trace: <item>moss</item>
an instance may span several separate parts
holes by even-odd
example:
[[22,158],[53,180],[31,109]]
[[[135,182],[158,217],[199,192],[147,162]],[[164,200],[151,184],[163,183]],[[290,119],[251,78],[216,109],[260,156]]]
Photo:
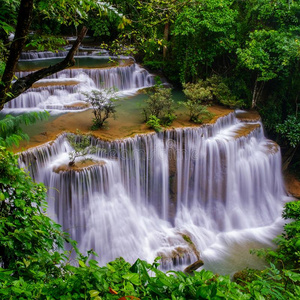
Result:
[[188,235],[184,234],[182,234],[183,239],[189,244],[192,245],[194,245],[191,239]]

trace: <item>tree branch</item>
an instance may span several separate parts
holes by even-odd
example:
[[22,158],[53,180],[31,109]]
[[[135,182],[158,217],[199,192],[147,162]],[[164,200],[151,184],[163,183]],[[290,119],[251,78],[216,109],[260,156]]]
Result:
[[28,89],[32,86],[32,84],[41,79],[51,75],[72,66],[75,64],[74,56],[77,50],[86,34],[88,29],[85,27],[83,27],[71,49],[69,51],[67,55],[64,60],[52,66],[47,67],[32,73],[24,77],[18,79],[13,85],[11,89],[12,96],[7,98],[7,102],[15,98]]
[[32,73],[24,77],[20,78],[14,83],[9,91],[9,95],[6,95],[5,99],[6,100],[0,103],[0,110],[2,109],[4,104],[19,96],[20,94],[24,92],[32,86],[32,84],[41,79],[51,75],[72,66],[75,64],[74,56],[84,38],[86,34],[88,29],[85,27],[83,27],[78,36],[75,42],[70,50],[64,60],[52,66],[47,67]]

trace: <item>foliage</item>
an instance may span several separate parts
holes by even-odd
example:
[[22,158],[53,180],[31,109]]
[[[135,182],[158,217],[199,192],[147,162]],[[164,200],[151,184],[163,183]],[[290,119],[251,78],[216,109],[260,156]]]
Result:
[[262,271],[248,270],[244,270],[241,274],[236,274],[235,278],[237,282],[243,281],[243,285],[252,293],[256,294],[257,292],[268,299],[290,299],[297,299],[300,295],[299,283],[300,279],[299,269],[300,265],[300,201],[295,201],[286,203],[282,214],[283,218],[289,221],[284,227],[284,232],[273,241],[279,246],[274,250],[268,249],[252,250],[252,252],[266,259],[270,263],[270,267]]
[[152,115],[150,115],[148,121],[146,123],[149,127],[154,129],[156,132],[160,132],[162,129],[161,125],[160,124],[161,121],[156,116]]
[[211,0],[205,1],[200,0],[191,2],[191,5],[185,7],[176,19],[173,30],[174,42],[175,44],[173,54],[178,66],[181,82],[195,81],[197,78],[201,78],[207,72],[207,68],[212,66],[216,59],[224,54],[233,51],[235,46],[235,33],[236,35],[235,20],[238,12],[231,7],[232,1],[228,0],[221,1]]
[[34,112],[23,114],[18,116],[6,115],[4,119],[0,120],[0,146],[11,147],[14,145],[18,146],[20,141],[24,139],[28,139],[28,135],[23,133],[21,126],[23,124],[28,125],[33,124],[40,120],[44,120],[48,118],[49,113],[45,111],[43,112]]
[[43,185],[34,183],[30,177],[22,170],[18,168],[17,157],[0,145],[0,174],[1,172],[0,184],[0,264],[6,271],[2,269],[1,276],[2,281],[6,274],[16,278],[23,277],[29,280],[34,278],[46,282],[60,275],[62,270],[59,267],[60,262],[65,258],[65,253],[57,251],[62,248],[65,238],[60,230],[60,226],[56,224],[48,217],[44,213],[46,206],[45,198],[46,196],[46,190]]
[[80,157],[85,156],[88,154],[92,154],[96,152],[96,147],[92,146],[91,145],[90,136],[81,134],[80,131],[77,131],[77,135],[69,134],[67,136],[67,140],[74,150],[70,152],[69,153],[69,166],[73,166],[75,163],[76,158]]
[[156,85],[150,90],[148,99],[145,102],[146,106],[143,109],[143,114],[147,123],[150,119],[150,115],[152,117],[150,122],[158,122],[155,120],[158,119],[160,124],[166,126],[170,126],[172,122],[175,118],[174,112],[175,108],[174,100],[172,99],[171,88],[165,88],[160,85]]
[[84,93],[85,97],[85,101],[91,105],[93,109],[93,113],[95,118],[93,120],[93,124],[94,122],[92,129],[102,128],[104,126],[104,122],[109,118],[111,117],[115,117],[116,110],[116,106],[114,102],[116,101],[116,92],[113,88],[108,90],[94,90],[90,92],[92,93]]
[[220,76],[214,75],[207,79],[207,81],[211,88],[211,91],[215,100],[220,103],[231,108],[241,108],[245,105],[243,100],[237,100],[236,96],[232,94],[231,90],[229,88],[222,78]]
[[268,81],[280,75],[284,75],[288,70],[288,66],[294,63],[299,53],[300,42],[291,35],[284,32],[280,32],[273,30],[261,29],[263,30],[256,30],[249,35],[249,41],[247,41],[245,49],[237,49],[237,53],[240,61],[247,69],[257,71],[257,81]]
[[299,273],[300,263],[300,201],[295,201],[293,202],[289,202],[285,204],[285,208],[283,212],[283,218],[287,220],[293,220],[284,226],[284,231],[282,235],[275,239],[275,241],[278,246],[277,252],[269,251],[268,256],[269,260],[273,262],[282,268],[289,269],[295,269]]
[[186,95],[187,101],[183,102],[183,105],[188,109],[189,113],[190,121],[197,123],[202,123],[205,117],[212,117],[211,113],[207,110],[207,106],[206,106],[201,103],[205,102],[209,102],[213,100],[213,96],[211,92],[211,88],[206,84],[208,83],[201,80],[196,83],[188,83],[183,85],[184,89],[183,90],[184,94]]
[[183,84],[184,91],[183,89],[183,91],[187,98],[192,101],[194,102],[198,101],[199,102],[205,102],[207,103],[213,100],[213,96],[211,91],[211,87],[208,85],[206,81],[199,80],[197,83],[189,83]]
[[200,102],[196,101],[188,100],[182,103],[188,109],[189,113],[190,121],[196,123],[203,123],[204,119],[207,118],[209,118],[213,115],[208,111],[207,106],[203,105]]
[[[216,275],[209,271],[203,270],[196,272],[191,276],[179,271],[170,271],[165,273],[158,269],[158,257],[152,265],[139,259],[132,265],[119,257],[101,268],[95,260],[89,258],[90,254],[96,254],[89,250],[86,256],[79,253],[74,242],[70,240],[66,234],[61,232],[60,227],[44,214],[46,191],[42,184],[36,184],[23,170],[18,168],[17,157],[0,146],[0,260],[1,264],[0,273],[0,294],[2,300],[15,299],[95,299],[121,300],[132,299],[231,299],[298,299],[300,295],[299,282],[299,232],[300,202],[294,202],[286,204],[283,218],[291,218],[295,220],[285,225],[285,231],[278,241],[279,247],[276,255],[271,257],[277,264],[271,264],[269,268],[262,271],[253,271],[249,277],[244,273],[242,285],[231,281],[229,277]],[[70,252],[63,251],[64,240],[71,242],[77,254],[74,265],[69,263]]]
[[300,117],[290,115],[282,124],[278,124],[276,127],[276,131],[286,139],[291,147],[296,148],[300,143]]
[[67,41],[63,38],[53,36],[49,35],[38,34],[34,34],[28,38],[28,43],[27,41],[26,48],[28,49],[32,48],[38,51],[46,51],[44,50],[53,51],[57,51],[57,49],[61,49],[59,50],[65,49],[61,46],[67,45]]

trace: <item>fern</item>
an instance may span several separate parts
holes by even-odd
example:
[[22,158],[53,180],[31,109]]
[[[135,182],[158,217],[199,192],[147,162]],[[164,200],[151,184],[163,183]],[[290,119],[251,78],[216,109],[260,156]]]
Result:
[[46,110],[42,112],[34,112],[23,114],[18,116],[6,115],[4,119],[0,120],[0,146],[10,147],[14,146],[19,146],[19,142],[23,140],[28,140],[29,138],[27,134],[23,133],[21,126],[22,124],[29,125],[36,123],[36,121],[49,119],[49,114]]

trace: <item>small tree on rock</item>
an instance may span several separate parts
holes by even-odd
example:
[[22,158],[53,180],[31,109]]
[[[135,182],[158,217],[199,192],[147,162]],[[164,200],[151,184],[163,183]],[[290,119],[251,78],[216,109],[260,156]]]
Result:
[[94,116],[92,129],[102,128],[106,120],[111,117],[115,117],[116,109],[116,104],[114,103],[116,100],[116,92],[113,88],[108,90],[94,90],[90,92],[92,93],[82,93],[86,96],[85,101],[91,105],[93,109],[93,112]]
[[67,135],[67,140],[74,150],[70,152],[69,153],[69,166],[74,166],[76,158],[84,156],[88,154],[92,154],[96,152],[96,148],[95,146],[91,146],[90,136],[88,135],[84,135],[80,134],[80,131],[77,131],[77,135],[72,135],[74,134]]

